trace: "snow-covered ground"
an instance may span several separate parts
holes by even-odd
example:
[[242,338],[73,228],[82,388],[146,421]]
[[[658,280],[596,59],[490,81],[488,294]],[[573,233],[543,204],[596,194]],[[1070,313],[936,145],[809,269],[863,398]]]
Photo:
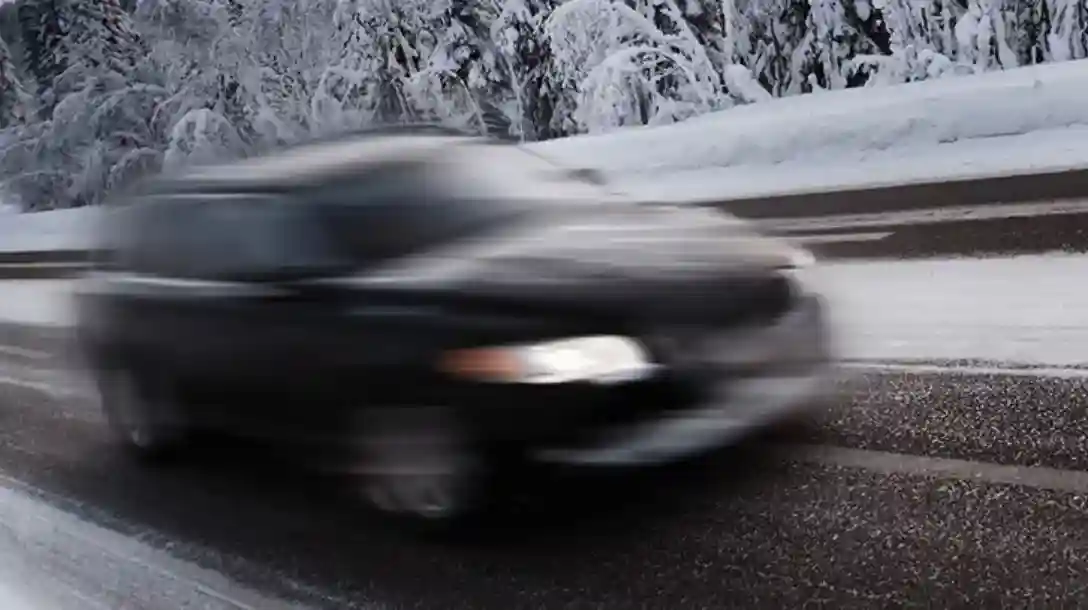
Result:
[[210,610],[235,610],[242,608],[281,610],[304,607],[271,599],[213,572],[179,560],[133,537],[127,537],[42,501],[17,480],[0,477],[0,607],[4,610],[85,610],[89,608],[140,608],[148,610],[195,608]]
[[944,181],[1088,168],[1088,124],[1016,135],[964,140],[920,148],[905,146],[873,151],[861,150],[817,160],[809,159],[787,161],[773,165],[739,165],[657,173],[620,175],[616,180],[623,190],[644,199],[669,202],[714,201],[783,194],[829,192],[850,188]]
[[850,360],[981,360],[1059,366],[1088,365],[1088,285],[1072,279],[1088,275],[1088,255],[1048,254],[1002,258],[903,261],[839,262],[813,269],[812,280],[828,297],[836,325],[841,331],[841,355]]
[[[989,162],[995,147],[1020,146],[1018,141],[991,141],[996,138],[1042,131],[1053,132],[1075,126],[1088,127],[1088,106],[1082,101],[1088,92],[1088,59],[888,87],[843,90],[777,99],[702,116],[672,126],[631,128],[603,135],[571,137],[532,145],[539,151],[577,165],[598,167],[621,181],[678,172],[728,168],[767,168],[758,180],[768,191],[795,190],[793,172],[774,166],[799,163],[851,165],[884,152],[903,150],[896,156],[929,157],[935,147],[970,140],[983,140],[980,146],[952,149],[930,167],[938,170],[948,165],[949,155],[962,165],[978,154]],[[1066,151],[1032,158],[1040,150],[1021,151],[1014,148],[1002,151],[1026,166],[1038,168],[1052,163],[1088,165],[1088,145],[1071,146],[1072,138],[1059,139]],[[842,174],[838,186],[869,182],[868,176]]]
[[[930,360],[963,359],[1060,366],[1088,364],[1088,286],[1069,278],[1088,277],[1088,255],[1049,254],[1006,258],[825,263],[810,270],[809,279],[828,297],[834,321],[840,332],[840,354],[851,360]],[[69,292],[71,284],[66,281],[0,281],[0,319],[32,324],[65,325],[71,322]]]
[[0,321],[16,322],[22,324],[46,326],[68,326],[74,318],[71,297],[73,282],[69,280],[0,280]]
[[0,607],[10,610],[40,610],[40,608],[31,603],[24,595],[20,594],[15,586],[17,582],[10,580],[6,581],[0,579]]
[[0,252],[81,249],[90,247],[90,235],[88,228],[97,216],[98,210],[94,208],[78,208],[72,209],[24,214],[6,213],[0,209]]

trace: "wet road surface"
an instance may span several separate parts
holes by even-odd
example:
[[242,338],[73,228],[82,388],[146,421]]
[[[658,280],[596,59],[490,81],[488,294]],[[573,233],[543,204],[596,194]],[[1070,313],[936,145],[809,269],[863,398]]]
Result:
[[[93,402],[70,372],[46,373],[38,360],[38,378],[24,384],[13,374],[0,393],[0,472],[53,494],[61,505],[112,528],[169,546],[170,552],[269,593],[323,607],[471,608],[886,607],[985,607],[1079,604],[1088,576],[1088,416],[1088,376],[1036,377],[1000,374],[920,374],[895,370],[846,369],[834,398],[810,424],[785,427],[738,447],[686,465],[631,477],[554,477],[515,492],[510,505],[472,539],[437,541],[409,537],[360,509],[342,484],[308,475],[258,448],[224,444],[204,448],[187,462],[155,468],[136,466],[110,446]],[[25,364],[11,356],[3,361],[10,372]],[[46,383],[50,374],[71,381]]]

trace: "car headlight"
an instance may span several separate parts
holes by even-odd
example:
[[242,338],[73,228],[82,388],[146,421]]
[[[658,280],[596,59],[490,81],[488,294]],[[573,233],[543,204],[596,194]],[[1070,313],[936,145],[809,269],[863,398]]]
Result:
[[815,255],[810,251],[802,247],[796,246],[790,246],[787,256],[788,262],[785,268],[794,269],[801,269],[809,267],[816,263]]
[[613,383],[644,378],[656,368],[641,344],[630,338],[618,336],[587,336],[530,344],[455,350],[444,354],[438,367],[445,373],[465,379],[496,383],[541,384],[555,384],[576,382]]

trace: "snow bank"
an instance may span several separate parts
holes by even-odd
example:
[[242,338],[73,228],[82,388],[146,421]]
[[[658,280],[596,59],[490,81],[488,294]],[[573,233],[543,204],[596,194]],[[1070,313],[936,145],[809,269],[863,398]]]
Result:
[[0,321],[36,326],[70,326],[75,319],[73,292],[76,283],[71,280],[0,280]]
[[[888,87],[842,90],[776,99],[703,116],[670,126],[628,128],[604,135],[580,136],[533,144],[538,151],[581,166],[599,167],[620,181],[640,175],[717,168],[763,166],[794,162],[826,163],[854,159],[860,154],[900,148],[918,153],[948,143],[1088,125],[1088,59]],[[792,181],[784,172],[767,188],[776,191]],[[1083,151],[1082,161],[1088,161],[1088,145]]]
[[649,200],[678,202],[727,200],[762,196],[837,191],[845,189],[957,180],[1088,167],[1088,124],[1065,128],[1040,130],[1019,135],[964,140],[935,146],[901,146],[878,151],[859,150],[819,160],[796,160],[770,165],[739,165],[660,173],[622,174],[616,182],[621,189]]
[[[154,536],[170,547],[179,547],[178,541],[165,539],[149,529],[128,536],[88,520],[84,514],[76,514],[49,504],[31,489],[12,479],[0,479],[0,607],[4,610],[76,610],[90,608],[114,608],[234,610],[241,608],[259,608],[263,610],[307,610],[309,606],[270,598],[223,575],[175,557],[145,541]],[[207,564],[219,565],[224,558],[206,554]],[[330,605],[342,606],[341,600],[328,599]],[[283,576],[265,573],[263,577],[270,580]],[[288,581],[287,585],[298,590],[302,585]]]
[[846,358],[860,360],[982,360],[1021,364],[1061,366],[1088,365],[1088,285],[1071,279],[1088,275],[1088,255],[1053,254],[1003,258],[829,263],[812,269],[811,280],[828,298],[833,320],[841,333],[840,354]]
[[46,250],[81,249],[90,247],[90,235],[87,229],[100,210],[96,208],[78,208],[73,209],[21,214],[6,213],[0,209],[0,252]]

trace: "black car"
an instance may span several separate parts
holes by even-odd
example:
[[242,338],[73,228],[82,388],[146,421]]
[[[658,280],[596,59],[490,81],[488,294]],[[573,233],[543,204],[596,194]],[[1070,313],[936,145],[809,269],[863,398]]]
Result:
[[518,146],[439,134],[389,133],[303,146],[268,156],[151,180],[109,207],[96,267],[77,291],[79,337],[97,378],[105,416],[120,440],[138,455],[157,456],[180,449],[196,430],[219,430],[277,443],[359,478],[365,496],[378,508],[413,517],[438,521],[463,515],[488,491],[488,474],[500,458],[585,466],[630,466],[674,460],[725,444],[813,403],[827,383],[830,362],[824,304],[794,273],[808,255],[784,243],[756,234],[740,221],[710,209],[635,204],[582,173],[564,168]]

